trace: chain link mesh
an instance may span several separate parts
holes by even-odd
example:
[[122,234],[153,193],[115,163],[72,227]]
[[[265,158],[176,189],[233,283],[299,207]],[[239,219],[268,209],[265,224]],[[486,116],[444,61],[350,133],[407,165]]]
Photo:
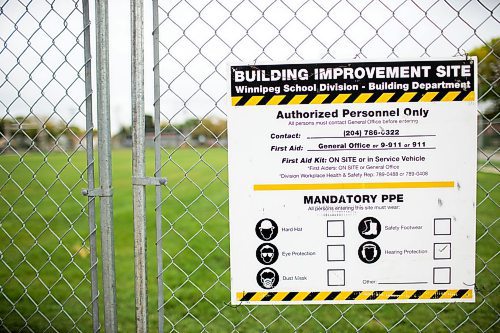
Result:
[[[90,49],[85,50],[84,33],[89,30],[88,3],[79,1],[8,1],[0,1],[0,332],[92,332],[92,313],[96,309],[97,295],[90,292],[93,286],[91,275],[96,269],[95,261],[91,267],[91,238],[95,236],[95,226],[87,212],[90,206],[81,193],[82,188],[88,187],[87,171],[92,165],[87,161],[86,140],[92,140],[92,131],[86,132],[85,127],[91,92],[85,81],[86,68],[90,63]],[[84,5],[88,14],[84,21]]]
[[[496,1],[454,1],[432,0],[428,1],[380,0],[353,1],[295,0],[287,1],[253,0],[249,1],[206,0],[202,1],[158,1],[158,21],[154,29],[159,35],[159,56],[154,64],[160,68],[156,82],[161,88],[154,101],[161,111],[161,173],[169,178],[169,185],[158,205],[163,207],[161,241],[163,250],[159,257],[162,266],[159,310],[161,331],[186,332],[324,332],[494,332],[499,330],[499,312],[498,209],[500,198],[498,192],[500,156],[498,114],[500,110],[499,98],[500,42],[496,35],[500,30],[500,4]],[[477,300],[474,304],[426,304],[287,306],[230,306],[229,247],[226,120],[226,63],[363,58],[396,59],[403,58],[466,56],[468,52],[480,57],[479,73],[480,99],[478,114],[479,124],[476,284]]]
[[[160,70],[157,80],[161,91],[154,102],[161,106],[161,147],[162,174],[169,176],[168,188],[158,205],[163,207],[160,241],[163,245],[161,278],[163,290],[159,309],[163,331],[192,332],[333,331],[394,332],[497,331],[499,326],[498,267],[498,232],[499,130],[499,70],[500,44],[494,33],[499,30],[499,4],[495,1],[390,1],[256,0],[250,1],[202,0],[198,1],[160,1],[158,8],[159,57],[155,64]],[[475,304],[300,306],[229,306],[229,260],[226,115],[226,63],[236,61],[253,62],[313,59],[427,57],[464,55],[472,50],[480,57],[479,83],[480,89],[478,172],[478,197],[476,281],[477,299]],[[86,212],[94,204],[81,199],[81,187],[93,187],[87,173],[93,166],[85,151],[93,139],[92,128],[87,131],[80,129],[86,120],[91,93],[85,80],[85,67],[90,59],[84,46],[84,33],[89,26],[81,1],[33,1],[7,0],[0,4],[0,266],[0,331],[46,332],[91,331],[92,313],[96,321],[96,284],[92,282],[97,266],[88,258],[95,249],[90,247],[91,238],[95,236],[94,215]],[[147,141],[155,138],[147,128]]]

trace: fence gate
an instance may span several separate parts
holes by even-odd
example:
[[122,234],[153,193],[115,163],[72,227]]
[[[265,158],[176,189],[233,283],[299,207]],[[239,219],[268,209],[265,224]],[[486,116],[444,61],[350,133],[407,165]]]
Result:
[[[340,0],[332,1],[312,0],[280,1],[262,0],[224,1],[171,1],[153,0],[154,107],[155,117],[154,140],[156,177],[168,177],[166,188],[156,187],[156,234],[159,332],[423,332],[493,332],[499,330],[498,263],[498,181],[498,135],[500,42],[498,38],[500,11],[498,1],[403,1],[374,0],[360,1]],[[383,59],[464,56],[468,53],[479,56],[480,108],[477,115],[479,120],[477,245],[476,278],[477,301],[473,304],[416,304],[317,306],[230,306],[229,246],[226,120],[227,100],[227,63],[240,62],[251,64],[255,62],[346,59]],[[147,21],[144,28],[149,32],[151,25]],[[255,128],[255,136],[259,136],[259,128]]]
[[[7,1],[0,2],[0,286],[0,332],[97,332],[101,330],[99,315],[100,307],[106,332],[116,332],[116,306],[114,286],[114,273],[109,134],[109,97],[107,63],[107,2],[95,0],[97,41],[97,68],[96,72],[98,135],[93,120],[93,103],[91,53],[91,26],[88,0],[60,1]],[[100,203],[100,221],[103,298],[99,294],[97,252],[96,201]],[[99,186],[95,183],[94,148],[99,142]]]

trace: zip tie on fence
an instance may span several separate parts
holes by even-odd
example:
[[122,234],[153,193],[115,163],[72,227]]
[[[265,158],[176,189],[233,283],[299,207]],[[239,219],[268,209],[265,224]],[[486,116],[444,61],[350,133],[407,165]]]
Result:
[[243,302],[240,301],[238,304],[232,304],[229,302],[224,302],[224,305],[233,309],[237,310],[241,307],[243,306]]
[[459,51],[458,53],[460,56],[464,56],[466,61],[470,60],[470,56],[468,52],[465,50],[463,49],[461,50],[462,52]]
[[166,178],[152,177],[132,177],[132,184],[135,185],[147,186],[151,185],[158,186],[165,185],[167,184],[167,180]]

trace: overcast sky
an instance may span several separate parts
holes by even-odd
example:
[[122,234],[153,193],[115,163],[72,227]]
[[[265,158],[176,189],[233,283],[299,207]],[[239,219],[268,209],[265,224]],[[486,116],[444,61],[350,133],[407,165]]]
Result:
[[[361,58],[383,59],[392,58],[447,57],[457,55],[457,49],[467,51],[500,34],[500,6],[497,0],[470,1],[466,0],[446,1],[423,0],[417,1],[389,0],[383,1],[300,0],[276,1],[267,0],[241,1],[219,0],[197,0],[193,1],[160,1],[161,39],[162,101],[163,120],[180,121],[188,117],[209,115],[224,116],[223,96],[227,87],[224,79],[225,67],[229,62],[290,61],[304,60],[308,61]],[[81,65],[82,52],[73,49],[75,37],[62,32],[65,22],[72,31],[81,31],[81,18],[78,12],[72,12],[71,1],[63,0],[55,1],[55,5],[62,17],[70,17],[65,21],[51,11],[47,3],[35,0],[29,7],[31,16],[26,14],[23,6],[17,1],[0,0],[4,11],[0,18],[0,42],[8,47],[0,50],[0,96],[0,116],[4,116],[7,108],[11,115],[24,114],[34,102],[38,106],[31,111],[54,109],[65,119],[73,117],[72,123],[84,125],[83,117],[73,115],[76,103],[67,96],[61,100],[59,96],[67,94],[81,100],[82,83],[74,83],[74,76],[63,73],[74,73],[61,54],[66,53],[68,62]],[[111,113],[113,133],[130,124],[130,1],[109,0]],[[152,6],[150,1],[145,1],[145,85],[146,113],[152,114],[153,106]],[[58,51],[42,52],[52,42],[46,35],[56,36]],[[39,96],[42,89],[46,98],[58,101],[54,104]],[[37,66],[42,53],[46,66]],[[57,82],[49,82],[55,71]],[[92,27],[95,7],[91,6]],[[36,33],[41,21],[44,30]],[[95,57],[95,40],[91,50]],[[23,100],[16,99],[20,90]],[[26,52],[27,39],[31,44]],[[19,59],[23,67],[15,65]],[[13,29],[16,22],[19,29]],[[38,54],[31,49],[38,49]]]

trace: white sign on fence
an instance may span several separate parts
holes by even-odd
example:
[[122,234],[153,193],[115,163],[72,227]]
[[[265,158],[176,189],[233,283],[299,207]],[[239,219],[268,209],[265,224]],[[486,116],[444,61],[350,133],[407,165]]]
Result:
[[477,72],[475,59],[452,59],[250,65],[230,66],[230,108],[228,112],[231,273],[231,299],[233,304],[312,304],[335,303],[436,302],[474,302],[475,251]]

